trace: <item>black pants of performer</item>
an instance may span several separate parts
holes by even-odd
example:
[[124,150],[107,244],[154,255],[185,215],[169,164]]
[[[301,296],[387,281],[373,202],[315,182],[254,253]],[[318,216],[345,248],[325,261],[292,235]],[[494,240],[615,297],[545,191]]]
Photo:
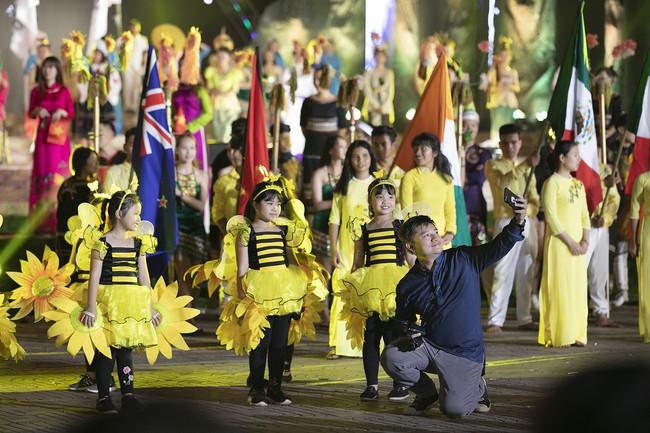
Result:
[[102,399],[111,396],[109,391],[111,375],[116,361],[117,363],[118,376],[120,384],[120,388],[122,395],[133,393],[133,373],[132,348],[117,348],[111,347],[112,358],[108,358],[100,352],[96,352],[95,358],[96,360],[96,380],[98,388],[98,399]]
[[366,320],[366,328],[364,334],[364,341],[362,349],[364,370],[366,377],[368,386],[378,384],[378,373],[380,361],[380,344],[382,337],[386,346],[393,341],[396,336],[394,331],[393,324],[389,321],[381,321],[376,312],[375,314]]
[[295,345],[293,344],[291,345],[287,345],[285,353],[284,370],[285,370],[289,371],[291,369],[291,365],[294,354],[295,349]]
[[249,353],[249,364],[252,388],[257,389],[264,389],[263,383],[266,363],[268,354],[269,381],[271,386],[280,384],[283,370],[290,320],[290,315],[279,316],[266,316],[271,326],[265,332],[264,336],[257,347]]
[[101,353],[99,351],[95,351],[95,355],[93,359],[92,363],[88,363],[87,359],[84,357],[85,362],[86,366],[86,372],[89,373],[96,373],[97,355]]

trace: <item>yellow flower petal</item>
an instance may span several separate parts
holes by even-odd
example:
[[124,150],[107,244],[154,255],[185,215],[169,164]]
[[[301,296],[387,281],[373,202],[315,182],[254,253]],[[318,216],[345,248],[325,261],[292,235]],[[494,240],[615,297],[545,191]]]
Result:
[[68,345],[67,349],[70,354],[74,356],[78,353],[82,346],[84,342],[84,338],[88,336],[87,334],[83,334],[78,332],[74,332],[71,336],[69,342],[68,340]]
[[150,365],[153,365],[157,359],[159,353],[158,346],[153,346],[155,347],[150,347],[145,349],[147,359]]

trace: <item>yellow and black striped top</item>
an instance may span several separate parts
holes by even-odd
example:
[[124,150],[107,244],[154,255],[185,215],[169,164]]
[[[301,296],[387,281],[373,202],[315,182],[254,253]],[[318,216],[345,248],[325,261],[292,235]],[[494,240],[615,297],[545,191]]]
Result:
[[285,233],[282,226],[281,231],[273,232],[267,231],[261,232],[257,232],[251,227],[250,239],[248,245],[249,267],[256,270],[287,266],[286,247]]
[[380,264],[396,264],[400,266],[404,265],[404,250],[403,245],[397,234],[401,225],[402,221],[396,219],[391,227],[369,230],[365,224],[362,228],[363,238],[365,254],[366,254],[365,266],[370,266]]
[[[105,285],[119,284],[132,285],[138,285],[138,258],[141,247],[141,240],[138,238],[134,238],[134,247],[114,247],[107,243],[108,249],[103,261],[102,272],[99,283]],[[102,241],[106,242],[104,238]]]

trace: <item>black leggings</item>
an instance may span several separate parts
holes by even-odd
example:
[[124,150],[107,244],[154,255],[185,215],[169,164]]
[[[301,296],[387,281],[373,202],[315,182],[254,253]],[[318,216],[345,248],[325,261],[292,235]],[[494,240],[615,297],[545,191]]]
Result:
[[363,356],[363,364],[368,386],[378,384],[378,373],[380,361],[380,342],[383,336],[384,344],[387,345],[394,340],[394,333],[393,326],[390,321],[381,321],[376,313],[366,320],[366,328],[364,334],[364,341],[362,350]]
[[259,389],[263,389],[263,384],[267,355],[268,353],[268,362],[270,386],[279,386],[281,382],[286,350],[290,320],[290,315],[278,316],[266,316],[271,326],[265,330],[264,336],[257,347],[250,352],[249,360],[249,364],[252,388]]
[[295,345],[293,344],[291,345],[287,345],[285,353],[284,369],[286,370],[290,370],[292,361],[294,355]]
[[95,356],[96,362],[96,380],[98,388],[98,399],[109,397],[110,393],[109,389],[111,376],[116,359],[117,363],[118,375],[122,395],[133,393],[133,375],[132,348],[117,348],[111,347],[112,358],[108,358],[98,351]]

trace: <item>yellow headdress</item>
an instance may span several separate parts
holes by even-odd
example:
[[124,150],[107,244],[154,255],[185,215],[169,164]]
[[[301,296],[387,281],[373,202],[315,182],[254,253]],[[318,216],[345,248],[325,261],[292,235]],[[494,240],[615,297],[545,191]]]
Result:
[[255,200],[259,195],[268,190],[274,190],[282,194],[287,200],[297,199],[295,192],[296,187],[294,181],[286,178],[280,174],[270,174],[265,166],[257,166],[259,171],[264,177],[262,181],[270,183],[252,199]]
[[216,36],[213,40],[213,48],[218,51],[220,48],[224,48],[231,52],[234,48],[234,43],[232,39],[226,32],[226,28],[222,26],[220,34]]
[[511,58],[512,58],[512,51],[511,46],[513,42],[513,39],[509,37],[505,36],[499,36],[499,41],[501,45],[501,50],[506,50]]
[[370,196],[375,189],[381,185],[390,185],[394,188],[396,189],[395,183],[389,178],[385,178],[384,175],[384,171],[385,170],[381,169],[380,170],[373,172],[373,176],[379,181],[373,186],[368,195]]
[[201,40],[201,34],[198,28],[193,26],[190,30],[187,36],[183,62],[180,74],[180,82],[193,85],[199,84],[199,70],[200,66],[199,55]]
[[252,199],[255,200],[262,194],[267,191],[272,190],[277,192],[280,194],[284,194],[284,189],[281,180],[282,176],[280,174],[274,175],[269,173],[266,167],[261,165],[257,168],[264,177],[262,182],[266,182],[267,184],[262,190],[255,195]]

